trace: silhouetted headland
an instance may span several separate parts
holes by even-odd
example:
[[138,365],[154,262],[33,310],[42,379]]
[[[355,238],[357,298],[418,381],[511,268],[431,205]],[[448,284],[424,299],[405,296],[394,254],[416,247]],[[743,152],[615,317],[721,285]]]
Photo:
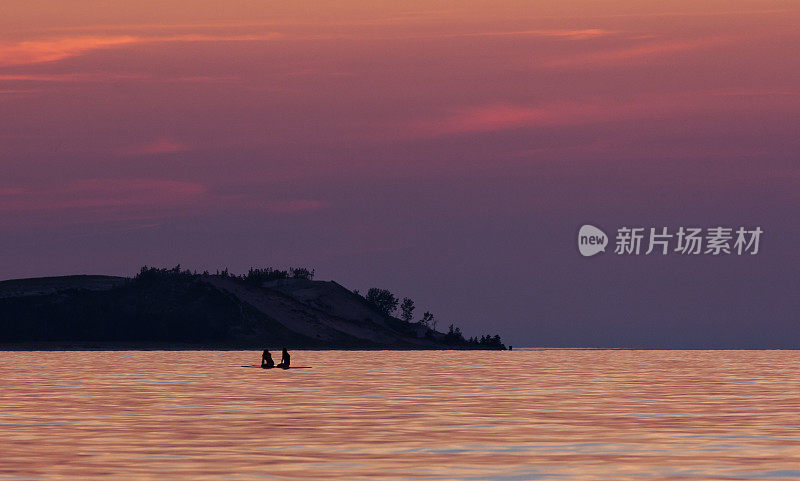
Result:
[[506,349],[498,336],[465,339],[458,328],[451,324],[447,333],[437,331],[434,316],[427,311],[420,320],[414,321],[412,300],[405,298],[402,319],[393,316],[399,301],[385,289],[371,289],[365,297],[332,281],[314,281],[312,269],[251,269],[247,275],[236,276],[224,271],[213,274],[191,272],[177,267],[170,269],[143,268],[134,278],[82,275],[0,281],[0,349],[262,349],[266,346],[315,349]]

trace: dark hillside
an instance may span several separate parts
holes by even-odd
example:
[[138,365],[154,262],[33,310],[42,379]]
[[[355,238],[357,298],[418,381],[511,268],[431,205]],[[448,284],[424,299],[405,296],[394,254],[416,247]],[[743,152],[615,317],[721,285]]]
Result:
[[0,346],[47,344],[51,345],[85,343],[100,346],[123,346],[127,344],[190,347],[246,348],[288,346],[295,348],[396,348],[403,349],[469,348],[499,349],[502,345],[470,345],[460,337],[448,336],[425,327],[385,315],[362,297],[335,283],[292,278],[264,282],[230,275],[200,275],[177,269],[145,269],[133,279],[101,276],[78,276],[17,280],[0,282]]
[[100,291],[84,289],[66,289],[50,294],[0,299],[0,340],[4,342],[67,341],[148,342],[152,341],[226,345],[233,344],[255,344],[267,338],[273,343],[310,344],[310,340],[291,331],[235,297],[219,290],[197,278],[186,277],[166,279],[128,280],[117,287]]

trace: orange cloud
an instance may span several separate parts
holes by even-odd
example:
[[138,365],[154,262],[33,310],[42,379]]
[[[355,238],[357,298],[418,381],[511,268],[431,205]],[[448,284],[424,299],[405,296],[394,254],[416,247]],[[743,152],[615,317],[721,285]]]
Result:
[[17,82],[68,82],[105,81],[144,78],[140,75],[101,73],[70,73],[68,74],[0,74],[0,81]]
[[232,76],[173,76],[157,74],[119,74],[108,72],[98,73],[41,74],[0,74],[0,82],[62,83],[113,82],[125,81],[146,82],[165,82],[195,84],[216,84],[241,82],[241,78]]
[[761,15],[780,14],[797,13],[799,9],[753,9],[751,10],[729,10],[695,11],[684,12],[676,11],[646,12],[626,13],[615,13],[598,15],[594,14],[586,15],[567,15],[559,18],[590,18],[594,19],[613,18],[622,18],[675,17],[697,17],[720,16],[746,16]]
[[564,38],[576,40],[595,38],[612,35],[617,33],[616,31],[600,29],[537,29],[533,30],[507,31],[454,34],[449,35],[445,34],[439,37],[482,37],[505,36],[524,36]]
[[[583,103],[555,103],[534,107],[500,104],[460,109],[454,113],[435,119],[413,122],[407,130],[412,136],[432,137],[479,132],[489,132],[522,128],[569,125],[578,125],[599,122],[610,122],[645,117],[654,117],[662,114],[665,106],[654,99],[648,101],[641,99],[628,103],[615,104],[599,101]],[[678,108],[676,103],[671,109]]]
[[153,141],[120,150],[123,155],[153,155],[171,153],[182,152],[190,150],[190,146],[173,139],[167,138],[162,138]]
[[488,106],[472,107],[461,109],[451,115],[442,118],[417,122],[411,125],[411,130],[423,136],[435,136],[461,133],[502,130],[524,126],[540,122],[546,119],[548,115],[547,111],[537,108],[533,108],[504,104],[497,104]]
[[0,90],[0,95],[15,95],[33,93],[38,92],[38,90],[30,89],[6,89],[4,90]]
[[101,208],[138,207],[174,207],[191,203],[200,199],[206,192],[205,187],[195,183],[166,180],[140,179],[87,179],[71,181],[62,186],[51,188],[23,188],[0,189],[0,211],[26,211]]
[[[693,115],[702,112],[736,112],[742,108],[749,108],[748,96],[765,96],[774,107],[790,110],[797,108],[798,94],[792,90],[765,91],[730,94],[720,93],[714,91],[698,91],[670,94],[637,95],[625,100],[616,101],[598,98],[579,103],[553,103],[534,106],[506,104],[496,104],[458,108],[442,116],[409,122],[401,131],[412,137],[434,137],[481,132],[489,132],[523,128],[581,125],[647,119],[654,119]],[[735,97],[740,97],[741,101],[737,102]],[[767,105],[764,99],[762,106]],[[722,96],[726,98],[713,99]]]
[[138,38],[131,36],[110,36],[108,37],[90,37],[64,38],[53,40],[26,41],[13,44],[0,45],[0,66],[4,66],[50,62],[78,55],[91,50],[95,50],[128,44],[135,42]]
[[0,44],[0,66],[25,65],[52,62],[85,54],[93,51],[135,44],[167,42],[222,42],[271,40],[281,37],[277,32],[261,35],[239,35],[229,36],[199,35],[195,34],[145,37],[129,35],[105,36],[91,36],[71,37]]
[[309,199],[297,199],[279,200],[264,198],[257,194],[236,194],[228,195],[211,192],[202,184],[192,182],[154,179],[84,179],[69,181],[60,186],[18,187],[0,187],[0,212],[57,213],[64,211],[74,211],[88,213],[95,217],[104,215],[107,220],[144,219],[181,215],[191,215],[198,212],[251,210],[270,213],[287,214],[319,210],[329,206],[326,202]]
[[673,53],[709,48],[729,43],[733,40],[729,38],[712,37],[680,41],[651,42],[644,44],[609,50],[602,50],[585,54],[572,55],[544,62],[542,66],[548,68],[589,68],[609,66],[626,63],[633,60]]
[[800,90],[794,90],[790,88],[784,89],[740,89],[720,90],[712,92],[710,95],[740,97],[752,97],[775,96],[788,96],[792,97],[796,96],[800,96]]

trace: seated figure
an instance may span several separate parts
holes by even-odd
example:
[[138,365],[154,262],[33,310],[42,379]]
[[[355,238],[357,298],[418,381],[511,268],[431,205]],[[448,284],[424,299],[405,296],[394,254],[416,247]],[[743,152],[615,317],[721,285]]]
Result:
[[284,369],[288,369],[290,366],[290,356],[286,348],[284,347],[282,351],[282,356],[281,363],[276,366]]
[[268,350],[265,349],[262,354],[261,367],[266,369],[270,368],[274,368],[275,364]]

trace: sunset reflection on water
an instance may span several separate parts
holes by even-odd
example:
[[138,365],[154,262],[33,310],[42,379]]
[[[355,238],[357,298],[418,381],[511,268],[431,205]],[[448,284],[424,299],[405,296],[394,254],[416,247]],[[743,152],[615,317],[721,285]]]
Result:
[[293,351],[292,363],[313,369],[264,370],[239,366],[259,363],[260,351],[0,352],[0,479],[99,477],[173,479],[506,479],[800,479],[800,351],[673,351],[517,350],[509,352]]

